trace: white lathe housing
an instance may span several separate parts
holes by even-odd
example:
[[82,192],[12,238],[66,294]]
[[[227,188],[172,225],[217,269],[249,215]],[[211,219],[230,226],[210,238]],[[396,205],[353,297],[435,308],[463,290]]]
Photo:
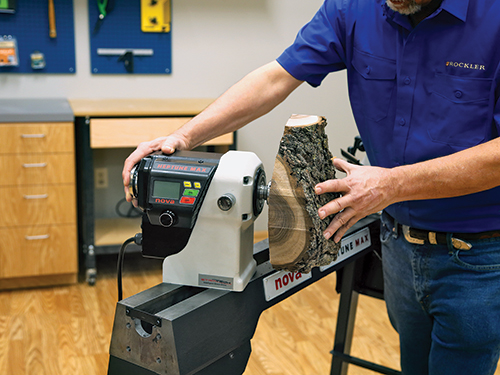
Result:
[[[206,194],[196,222],[187,245],[182,251],[165,259],[163,265],[163,282],[170,283],[236,291],[243,291],[255,271],[256,263],[253,257],[253,246],[254,222],[259,212],[255,216],[254,209],[254,203],[257,198],[257,188],[259,171],[264,169],[262,163],[254,153],[239,151],[229,151],[221,157],[220,162]],[[226,205],[221,208],[218,203],[221,196]]]

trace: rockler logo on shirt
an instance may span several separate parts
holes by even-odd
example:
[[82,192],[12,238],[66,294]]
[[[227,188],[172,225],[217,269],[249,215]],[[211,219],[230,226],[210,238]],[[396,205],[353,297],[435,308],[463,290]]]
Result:
[[452,67],[465,69],[480,70],[485,70],[485,65],[471,63],[459,62],[447,61],[446,64],[447,68],[448,66]]

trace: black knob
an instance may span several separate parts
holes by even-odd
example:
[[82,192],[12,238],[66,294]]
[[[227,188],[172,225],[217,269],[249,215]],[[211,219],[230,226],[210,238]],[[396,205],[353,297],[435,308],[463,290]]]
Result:
[[160,215],[159,220],[160,224],[165,227],[170,227],[176,224],[177,220],[177,217],[175,213],[169,210],[167,210]]

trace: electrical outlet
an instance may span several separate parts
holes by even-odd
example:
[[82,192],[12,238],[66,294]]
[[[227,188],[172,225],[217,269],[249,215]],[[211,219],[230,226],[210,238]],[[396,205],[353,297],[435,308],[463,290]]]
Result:
[[108,169],[106,168],[95,168],[94,172],[94,176],[95,188],[100,189],[107,188],[108,186]]

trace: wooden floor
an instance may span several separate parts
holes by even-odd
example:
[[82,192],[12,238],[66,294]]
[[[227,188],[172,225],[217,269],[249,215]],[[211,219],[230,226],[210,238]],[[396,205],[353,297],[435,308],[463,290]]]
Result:
[[[0,374],[15,375],[95,375],[103,375],[107,373],[109,343],[117,298],[116,277],[116,256],[100,256],[98,260],[98,283],[92,287],[83,282],[69,286],[0,292]],[[253,351],[244,375],[318,375],[330,373],[331,350],[335,328],[338,303],[338,296],[335,291],[336,275],[332,274],[263,313],[252,341]],[[399,360],[397,337],[389,324],[383,301],[360,295],[352,354],[397,369]],[[125,258],[124,281],[124,298],[161,282],[161,265],[159,261],[144,259],[138,254],[127,254]],[[348,374],[374,374],[369,371],[350,365]]]

